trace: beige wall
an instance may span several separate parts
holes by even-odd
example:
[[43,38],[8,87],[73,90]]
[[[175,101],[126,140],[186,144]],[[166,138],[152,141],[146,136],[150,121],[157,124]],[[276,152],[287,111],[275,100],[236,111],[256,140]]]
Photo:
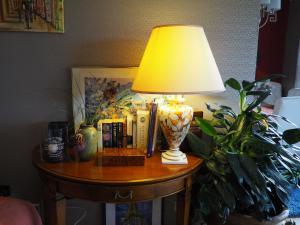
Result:
[[[71,85],[70,68],[74,66],[138,66],[152,27],[161,24],[194,24],[203,26],[220,70],[223,80],[233,76],[239,79],[246,79],[253,80],[255,71],[259,14],[259,1],[239,0],[98,0],[65,0],[65,34],[6,32],[0,32],[0,100],[1,104],[0,115],[0,183],[11,185],[15,196],[36,201],[39,196],[40,185],[38,175],[31,163],[31,151],[41,140],[41,130],[48,121],[63,120],[70,118],[71,112]],[[234,96],[231,92],[219,95],[218,99],[231,103]],[[195,105],[203,108],[203,102],[197,98]]]

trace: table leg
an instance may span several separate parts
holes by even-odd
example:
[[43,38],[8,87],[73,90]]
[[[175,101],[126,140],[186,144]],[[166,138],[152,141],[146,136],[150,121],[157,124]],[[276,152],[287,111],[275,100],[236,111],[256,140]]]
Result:
[[46,182],[48,183],[44,183],[43,191],[44,209],[44,214],[45,224],[48,225],[65,225],[66,223],[65,214],[66,216],[66,202],[63,196],[59,196],[59,198],[56,193],[55,183]]
[[192,176],[190,176],[186,178],[185,190],[184,190],[177,194],[177,199],[176,216],[177,214],[176,221],[177,225],[188,225],[189,223],[189,216],[190,208],[191,196],[192,180]]

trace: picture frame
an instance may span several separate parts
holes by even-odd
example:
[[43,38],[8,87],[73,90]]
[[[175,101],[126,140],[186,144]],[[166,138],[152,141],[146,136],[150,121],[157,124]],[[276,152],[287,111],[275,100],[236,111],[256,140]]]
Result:
[[103,107],[110,107],[108,101],[112,101],[112,98],[118,98],[118,100],[126,98],[125,100],[128,101],[132,100],[133,97],[137,98],[141,97],[137,94],[133,94],[130,90],[132,82],[137,72],[138,67],[115,68],[99,67],[76,67],[72,69],[72,96],[73,108],[74,128],[76,132],[79,128],[81,123],[86,119],[86,115],[91,115],[98,106],[97,104],[103,104]]
[[[133,210],[135,211],[136,209],[136,217],[135,215],[136,220],[134,219],[130,221],[132,225],[140,224],[137,220],[143,219],[143,224],[146,225],[161,225],[162,215],[161,216],[162,208],[162,199],[160,198],[148,201],[135,203],[123,203],[119,204],[107,203],[105,205],[105,224],[116,225],[122,225],[122,222],[124,222],[124,219],[128,219],[129,218],[125,216],[128,214],[128,210],[130,206],[130,204],[134,204],[135,205]],[[130,212],[131,214],[132,216],[132,212]],[[137,222],[136,224],[133,222]]]

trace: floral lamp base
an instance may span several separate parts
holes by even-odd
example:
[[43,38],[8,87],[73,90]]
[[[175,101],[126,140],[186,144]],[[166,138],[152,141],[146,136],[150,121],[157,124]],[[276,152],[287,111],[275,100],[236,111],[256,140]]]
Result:
[[172,103],[174,104],[168,104],[164,105],[159,108],[159,117],[160,125],[162,129],[164,135],[169,145],[170,149],[162,154],[162,164],[188,164],[187,158],[185,154],[179,150],[179,147],[182,142],[187,134],[193,117],[193,108],[187,105]]

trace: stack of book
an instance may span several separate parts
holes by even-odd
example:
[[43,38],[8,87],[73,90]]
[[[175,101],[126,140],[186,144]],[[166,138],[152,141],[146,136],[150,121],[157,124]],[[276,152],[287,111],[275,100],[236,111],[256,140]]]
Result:
[[149,157],[153,154],[155,146],[157,134],[158,122],[157,115],[157,111],[158,105],[155,103],[150,104],[149,109],[140,109],[136,111],[136,114],[130,114],[123,118],[113,119],[103,119],[99,120],[97,125],[98,135],[98,150],[100,151],[106,148],[134,148],[143,149],[145,154]]

